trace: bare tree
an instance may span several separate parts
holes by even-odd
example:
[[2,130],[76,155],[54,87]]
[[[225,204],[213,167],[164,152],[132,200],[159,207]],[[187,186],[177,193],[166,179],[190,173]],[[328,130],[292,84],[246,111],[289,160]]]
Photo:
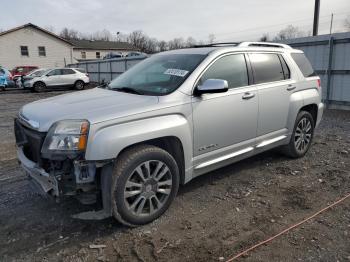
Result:
[[171,40],[168,42],[168,46],[169,50],[184,48],[185,47],[185,43],[183,38],[173,38],[175,39]]
[[262,35],[259,39],[259,41],[264,42],[270,41],[268,40],[270,39],[268,33],[266,33]]
[[192,37],[190,37],[192,36],[188,37],[186,41],[186,45],[187,47],[191,47],[195,45],[196,45],[197,41]]
[[208,43],[210,44],[214,43],[214,42],[216,38],[214,34],[209,34],[208,39]]
[[77,39],[79,39],[79,32],[73,29],[69,29],[65,27],[66,28],[63,28],[60,34],[61,37],[68,40]]
[[163,41],[158,41],[158,47],[160,52],[162,52],[168,50],[168,43],[166,41],[162,40]]
[[276,41],[290,39],[306,36],[307,34],[299,29],[299,28],[292,25],[288,25],[285,29],[283,29],[275,36],[274,41]]

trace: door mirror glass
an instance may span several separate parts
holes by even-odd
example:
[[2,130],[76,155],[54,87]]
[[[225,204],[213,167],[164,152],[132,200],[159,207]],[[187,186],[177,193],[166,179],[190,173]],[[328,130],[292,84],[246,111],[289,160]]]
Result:
[[218,79],[207,79],[203,84],[198,86],[196,90],[197,95],[198,94],[211,93],[222,93],[227,91],[228,89],[228,83],[226,80]]

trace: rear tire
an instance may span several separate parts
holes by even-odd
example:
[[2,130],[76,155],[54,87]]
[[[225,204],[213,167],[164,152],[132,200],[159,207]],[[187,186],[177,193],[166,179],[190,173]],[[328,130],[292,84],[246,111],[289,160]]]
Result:
[[288,156],[294,158],[299,158],[304,156],[310,148],[314,134],[315,121],[310,113],[306,111],[300,111],[297,116],[295,124],[291,138],[289,144],[282,148],[282,152]]
[[75,82],[74,87],[76,90],[83,90],[85,85],[85,83],[83,81],[79,80]]
[[129,226],[135,226],[149,223],[161,216],[168,208],[174,199],[177,193],[179,185],[179,170],[175,159],[166,151],[158,147],[147,145],[140,145],[125,151],[116,161],[112,177],[112,204],[113,216],[122,223]]
[[46,86],[45,83],[41,82],[38,82],[34,84],[33,87],[34,91],[39,93],[44,91],[46,90]]

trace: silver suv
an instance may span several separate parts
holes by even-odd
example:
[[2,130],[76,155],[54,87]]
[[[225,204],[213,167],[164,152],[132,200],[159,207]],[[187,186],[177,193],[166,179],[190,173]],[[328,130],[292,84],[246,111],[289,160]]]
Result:
[[315,128],[320,122],[323,112],[320,81],[302,51],[281,44],[244,42],[237,44],[215,44],[159,53],[141,62],[105,86],[82,92],[50,98],[25,105],[20,111],[19,116],[15,121],[15,131],[18,149],[18,158],[30,180],[46,193],[58,197],[65,195],[76,195],[79,199],[86,194],[100,194],[104,208],[97,212],[80,213],[75,217],[88,218],[91,214],[95,219],[113,216],[122,223],[132,226],[148,223],[162,215],[168,208],[176,195],[180,184],[184,184],[200,175],[278,146],[292,158],[303,157],[310,147]]
[[60,89],[63,87],[73,87],[78,90],[84,89],[85,85],[89,83],[89,77],[82,69],[78,68],[57,68],[53,69],[50,69],[42,71],[37,75],[32,76],[24,78],[23,85],[24,89],[29,89],[36,92],[41,92],[47,89]]

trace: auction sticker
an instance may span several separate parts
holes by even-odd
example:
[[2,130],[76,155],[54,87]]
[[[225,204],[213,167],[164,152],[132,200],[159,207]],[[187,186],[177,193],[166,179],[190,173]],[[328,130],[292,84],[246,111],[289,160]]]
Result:
[[189,73],[189,71],[178,69],[167,69],[164,73],[164,74],[177,76],[184,77]]

